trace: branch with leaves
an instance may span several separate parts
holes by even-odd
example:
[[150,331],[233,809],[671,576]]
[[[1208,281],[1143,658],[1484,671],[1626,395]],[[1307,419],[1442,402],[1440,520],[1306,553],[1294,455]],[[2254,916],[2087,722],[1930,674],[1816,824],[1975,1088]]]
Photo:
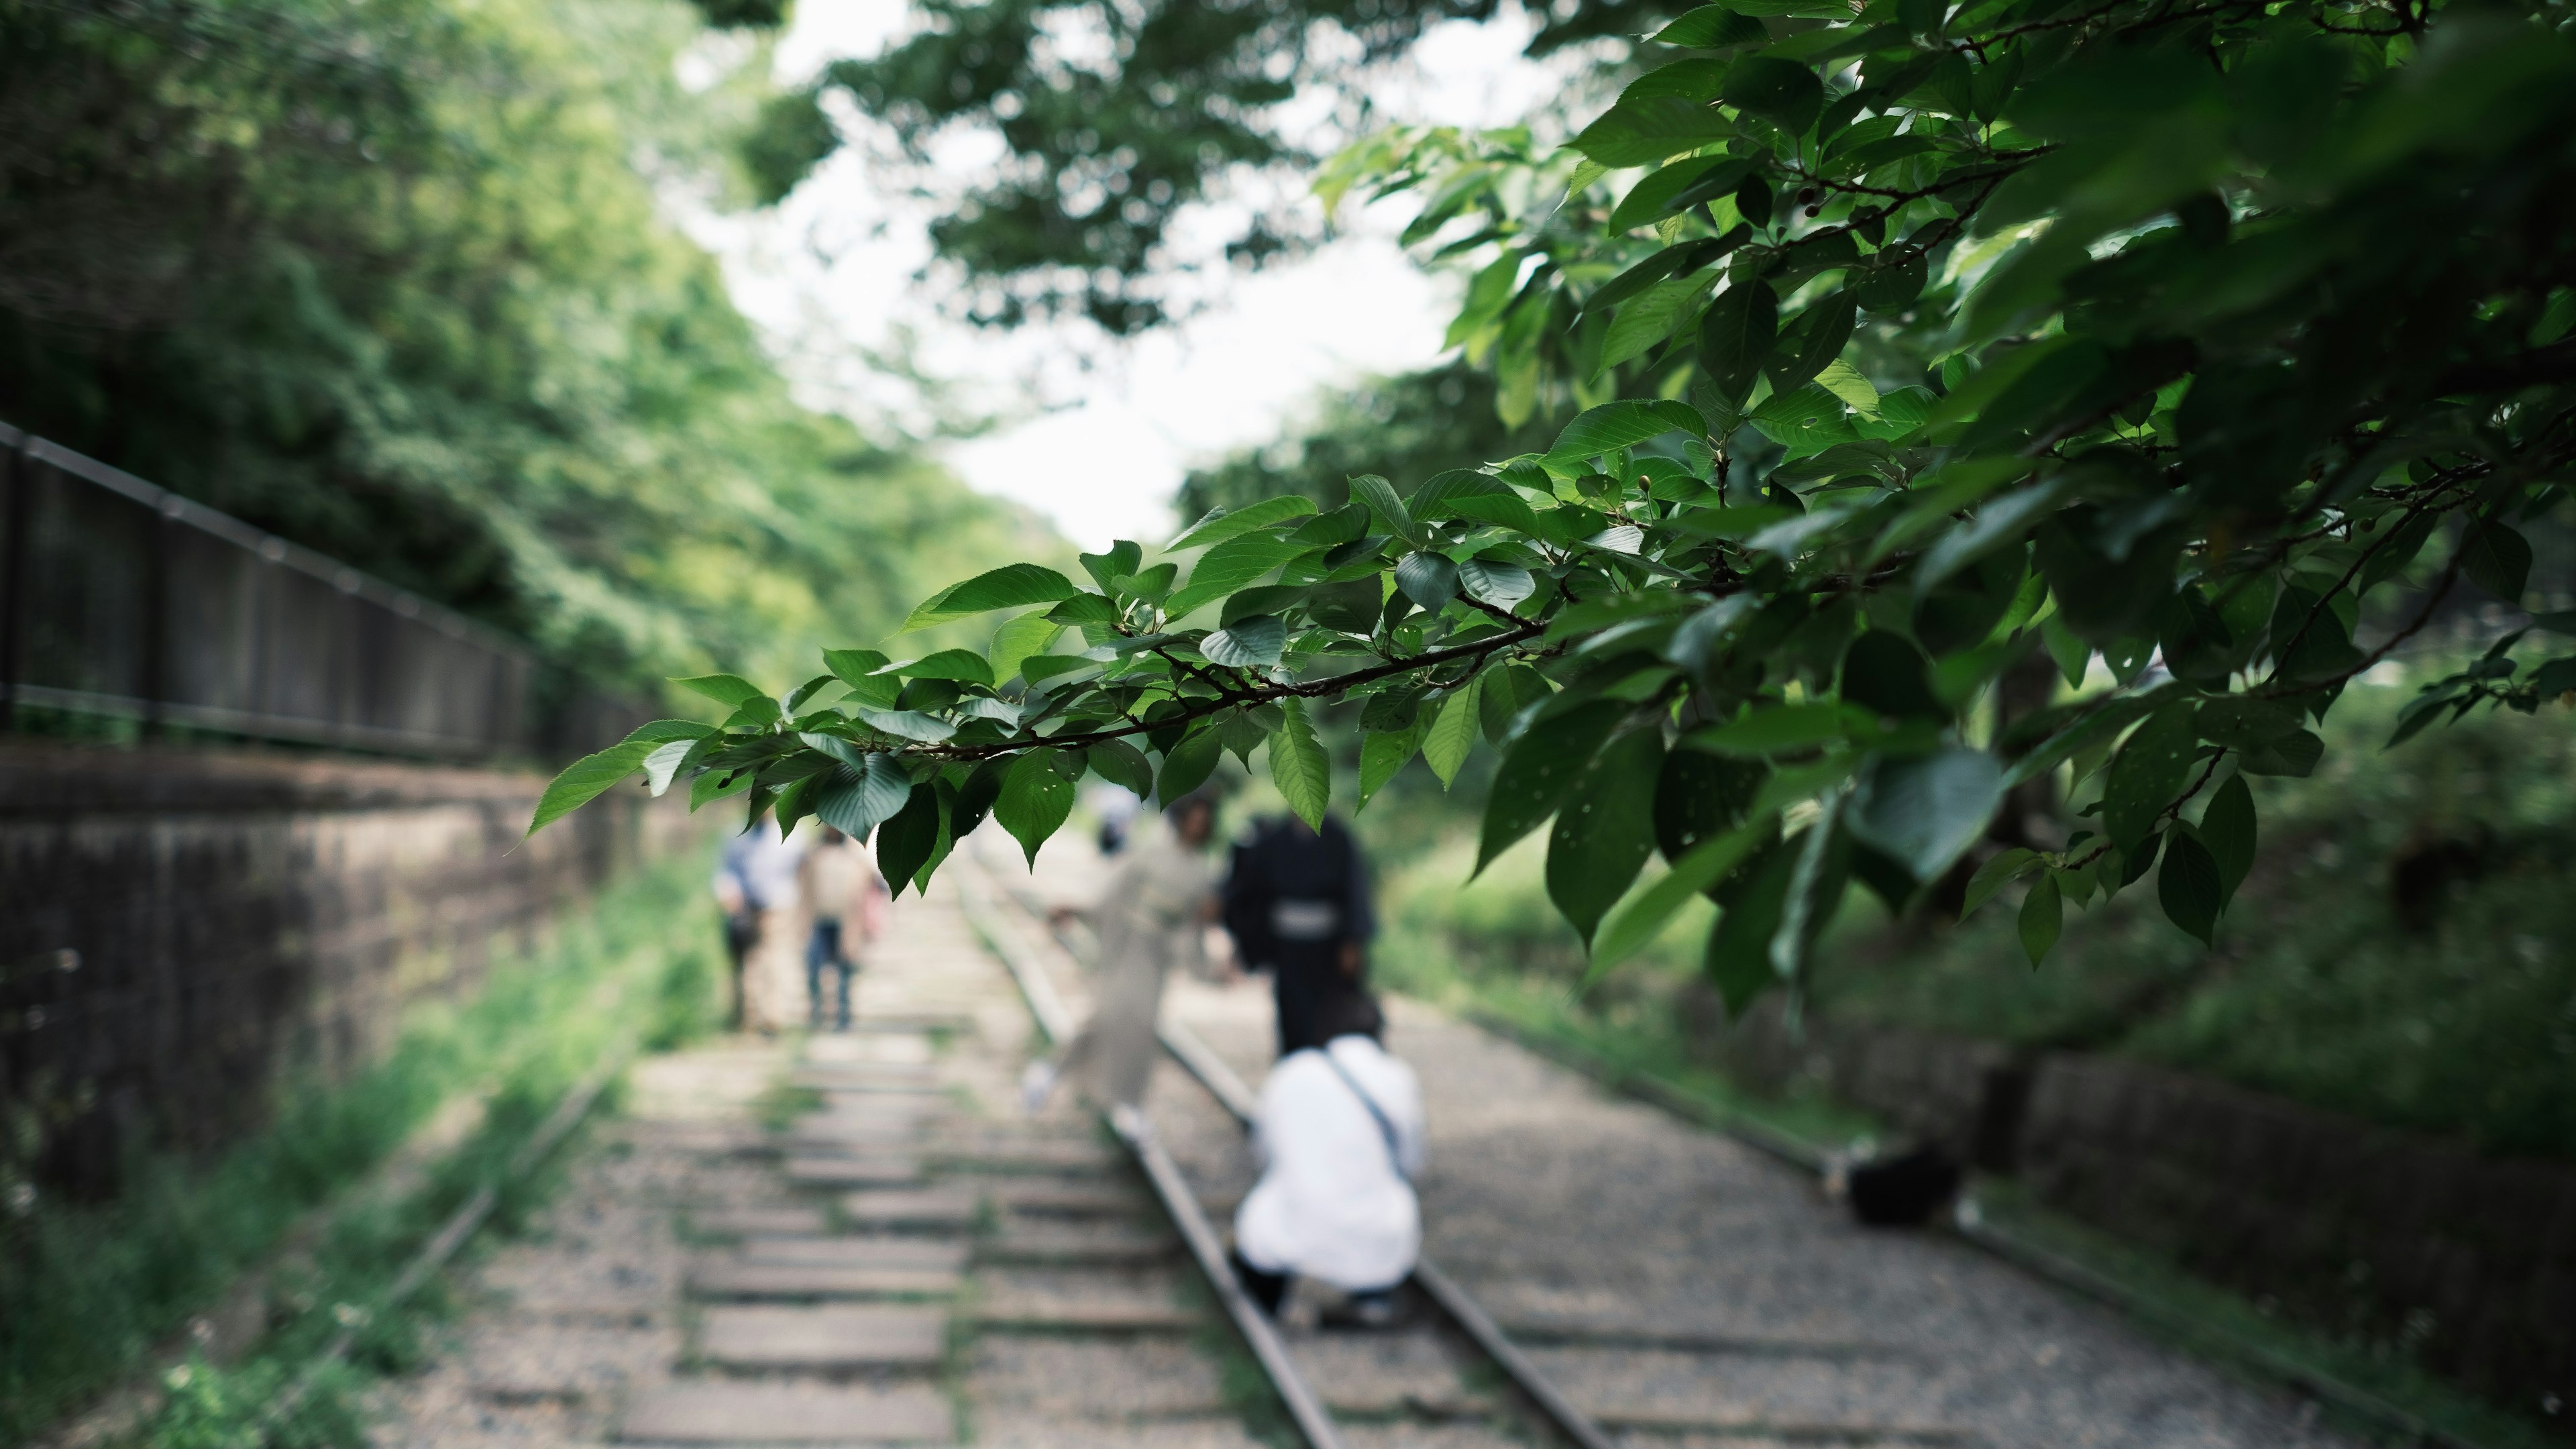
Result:
[[[1521,132],[1390,131],[1328,164],[1319,191],[1424,197],[1408,240],[1473,271],[1450,340],[1496,374],[1502,412],[1573,414],[1547,450],[1403,480],[1354,477],[1345,507],[1291,497],[1211,513],[1157,551],[1130,542],[1082,559],[1086,581],[1018,563],[954,586],[916,609],[909,627],[1003,615],[986,651],[831,651],[827,672],[778,697],[730,675],[683,682],[733,711],[721,724],[663,721],[563,774],[538,825],[626,777],[875,837],[890,878],[925,885],[954,840],[992,815],[1032,853],[1065,819],[1085,773],[1167,799],[1200,786],[1225,752],[1265,764],[1297,814],[1319,821],[1335,791],[1313,710],[1356,705],[1360,807],[1417,753],[1447,782],[1475,748],[1497,750],[1478,863],[1544,830],[1547,891],[1605,969],[1640,948],[1696,895],[1718,901],[1706,966],[1732,1005],[1797,977],[1852,881],[1904,909],[1961,865],[2014,787],[2053,777],[2089,799],[2065,848],[1993,854],[1967,885],[1970,910],[2020,880],[2023,943],[2044,956],[2065,911],[2146,879],[2179,927],[2209,942],[2255,856],[2254,778],[2313,771],[2340,690],[2428,620],[2458,579],[2518,606],[2532,562],[2519,525],[2561,509],[2576,448],[2576,371],[2562,364],[2576,320],[2576,56],[2554,7],[2417,12],[2407,34],[2357,34],[2374,6],[2111,3],[2063,16],[2046,0],[1747,0],[1684,14],[1640,49],[1654,64],[1562,151]],[[2484,702],[2523,710],[2576,689],[2576,658],[2521,670],[2514,634],[2410,708],[2398,738]],[[1997,681],[2043,654],[2073,697],[2023,718],[1998,717]]]

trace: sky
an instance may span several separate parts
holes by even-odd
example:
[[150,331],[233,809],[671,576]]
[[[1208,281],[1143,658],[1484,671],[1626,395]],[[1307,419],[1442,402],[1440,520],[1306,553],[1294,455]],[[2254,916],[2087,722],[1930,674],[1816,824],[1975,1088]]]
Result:
[[[1121,536],[1157,544],[1177,530],[1168,502],[1189,466],[1277,438],[1332,386],[1433,363],[1455,299],[1455,279],[1423,273],[1394,243],[1410,206],[1345,204],[1336,238],[1305,257],[1251,274],[1216,269],[1201,308],[1180,325],[1112,345],[1079,323],[999,333],[948,318],[916,274],[928,259],[927,209],[873,163],[865,145],[848,145],[778,207],[751,214],[698,213],[689,229],[719,256],[739,306],[765,331],[807,403],[921,432],[943,413],[997,416],[992,432],[935,446],[971,487],[1032,506],[1076,543],[1094,550]],[[1488,24],[1442,24],[1371,88],[1387,120],[1478,126],[1515,123],[1556,86],[1548,70],[1520,57],[1532,23],[1515,7]],[[874,54],[912,23],[906,5],[805,0],[773,55],[779,79],[802,82],[830,59]],[[942,168],[988,165],[999,148],[989,137],[957,136],[937,158]],[[870,124],[852,112],[840,119],[856,136]]]

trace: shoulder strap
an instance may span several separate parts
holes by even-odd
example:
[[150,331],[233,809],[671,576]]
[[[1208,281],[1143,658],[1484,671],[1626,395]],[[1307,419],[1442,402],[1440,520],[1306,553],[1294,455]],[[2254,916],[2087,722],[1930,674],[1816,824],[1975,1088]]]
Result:
[[1378,1128],[1396,1175],[1409,1184],[1411,1180],[1403,1165],[1397,1129],[1383,1109],[1338,1060],[1327,1044],[1316,1049],[1325,1062],[1359,1100]]

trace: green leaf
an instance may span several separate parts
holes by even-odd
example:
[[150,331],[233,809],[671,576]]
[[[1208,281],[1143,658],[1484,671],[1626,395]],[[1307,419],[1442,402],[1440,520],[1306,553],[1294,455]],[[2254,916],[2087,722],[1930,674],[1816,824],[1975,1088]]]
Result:
[[1552,471],[1563,471],[1588,459],[1675,431],[1703,437],[1707,426],[1697,411],[1685,403],[1670,401],[1618,401],[1591,408],[1577,417],[1560,434],[1544,460]]
[[1470,752],[1478,729],[1478,697],[1488,684],[1487,676],[1479,675],[1441,699],[1436,716],[1423,729],[1422,754],[1445,791],[1450,785]]
[[1077,591],[1072,583],[1057,571],[1029,563],[1013,563],[987,572],[942,591],[914,609],[899,632],[906,632],[992,610],[1059,601],[1070,597]]
[[856,840],[864,842],[879,823],[905,808],[913,788],[908,772],[888,753],[867,753],[858,767],[837,763],[827,775],[817,777],[810,796],[813,815]]
[[942,854],[948,828],[947,812],[936,784],[926,782],[913,786],[905,806],[880,825],[875,844],[876,863],[892,891],[899,895],[904,884],[914,882],[937,855]]
[[1084,750],[1085,762],[1090,772],[1126,789],[1142,800],[1152,797],[1155,781],[1153,767],[1144,754],[1126,741],[1113,739],[1099,742]]
[[1696,307],[1714,283],[1707,274],[1698,274],[1669,279],[1620,304],[1603,340],[1601,352],[1590,373],[1596,378],[1649,351],[1696,319]]
[[1390,532],[1417,548],[1426,546],[1429,538],[1419,527],[1392,485],[1382,476],[1371,474],[1353,475],[1348,482],[1351,497],[1371,509],[1385,524]]
[[942,743],[955,735],[958,726],[920,711],[880,709],[862,705],[854,710],[856,716],[872,728],[888,735],[921,743]]
[[1719,97],[1727,104],[1775,123],[1792,136],[1800,135],[1815,121],[1824,101],[1822,85],[1808,65],[1764,55],[1751,55],[1738,60],[1728,73]]
[[1231,512],[1221,508],[1213,510],[1165,546],[1166,553],[1213,545],[1249,532],[1315,514],[1317,505],[1304,495],[1291,494],[1269,498]]
[[1062,826],[1073,808],[1080,765],[1058,748],[1042,747],[1023,754],[1007,768],[993,814],[1002,827],[1022,845],[1031,870],[1040,847]]
[[1280,618],[1264,614],[1243,618],[1201,640],[1199,647],[1201,654],[1211,663],[1227,667],[1246,668],[1274,665],[1280,661],[1287,639],[1286,626]]
[[2518,604],[2524,592],[2533,558],[2532,548],[2519,532],[2499,522],[2489,521],[2472,526],[2460,544],[2461,567],[2470,580],[2508,605]]
[[1703,316],[1698,339],[1700,363],[1715,388],[1731,402],[1740,403],[1749,393],[1778,336],[1778,296],[1769,283],[1756,278],[1738,278],[1719,294]]
[[993,666],[972,650],[953,648],[935,652],[903,667],[901,673],[911,678],[948,680],[990,687],[998,681]]
[[1460,568],[1443,555],[1426,552],[1409,553],[1397,563],[1393,573],[1399,589],[1418,606],[1434,614],[1456,596],[1460,580]]
[[2159,818],[2183,791],[2198,742],[2194,708],[2188,702],[2160,709],[2132,734],[2112,763],[2104,791],[2101,816],[2110,839],[2125,852],[2133,852],[2154,829]]
[[1413,495],[1406,506],[1418,522],[1433,522],[1462,517],[1533,535],[1540,529],[1530,505],[1503,482],[1489,475],[1469,470],[1450,470],[1435,476]]
[[2063,924],[2063,904],[2056,878],[2051,874],[2042,876],[2026,894],[2018,916],[2018,936],[2027,956],[2034,968],[2040,964],[2059,938]]
[[1157,798],[1166,806],[1200,788],[1213,772],[1223,755],[1225,747],[1223,731],[1215,727],[1203,727],[1166,750],[1156,785]]
[[1739,758],[1761,758],[1776,753],[1812,748],[1857,734],[1876,734],[1878,718],[1868,711],[1831,701],[1806,701],[1752,708],[1742,718],[1692,731],[1684,741],[1691,748]]
[[1920,883],[1938,878],[1956,857],[1985,832],[2004,794],[2002,766],[1982,750],[1954,747],[1925,756],[1879,759],[1861,778],[1845,820],[1854,837],[1902,863]]
[[1044,613],[1033,611],[1013,617],[996,630],[990,650],[991,668],[995,683],[1004,683],[1019,674],[1025,659],[1045,652],[1064,631],[1065,626],[1046,617]]
[[[1477,871],[1557,811],[1592,756],[1631,707],[1621,700],[1597,699],[1536,720],[1523,730],[1498,768],[1481,825]],[[1468,708],[1460,721],[1461,730],[1471,730],[1475,714]],[[1427,739],[1424,751],[1429,758],[1433,744]]]
[[2322,756],[2324,746],[2321,737],[2310,731],[2302,729],[2243,752],[2239,768],[2246,774],[2303,778],[2311,774]]
[[1776,849],[1744,867],[1748,877],[1724,910],[1712,930],[1705,958],[1705,971],[1720,993],[1731,1019],[1738,1018],[1761,993],[1781,983],[1773,961],[1773,945],[1779,934],[1802,849]]
[[1694,897],[1709,889],[1745,860],[1755,848],[1767,842],[1778,818],[1774,812],[1762,812],[1729,830],[1692,847],[1661,876],[1622,902],[1611,914],[1594,941],[1589,977],[1595,977],[1631,956],[1655,939],[1674,915]]
[[2173,923],[2206,945],[2214,944],[2214,927],[2226,893],[2221,869],[2208,849],[2188,828],[2178,827],[2169,833],[2158,878],[2158,896],[2161,907]]
[[1329,800],[1330,781],[1328,759],[1307,714],[1304,701],[1292,696],[1279,701],[1284,723],[1268,737],[1268,758],[1272,778],[1292,812],[1319,831]]
[[1718,48],[1739,45],[1760,45],[1768,42],[1769,34],[1758,22],[1723,5],[1708,5],[1687,12],[1652,36],[1654,43],[1682,48]]
[[719,742],[714,733],[695,739],[676,739],[653,748],[645,757],[642,763],[649,791],[656,799],[665,794],[680,771],[695,757],[702,759],[709,751],[709,747]]
[[722,673],[688,678],[677,678],[670,681],[732,708],[739,708],[751,700],[767,698],[765,691],[738,676]]
[[1304,551],[1301,547],[1270,534],[1248,534],[1217,544],[1202,555],[1192,571],[1188,583],[1162,605],[1166,616],[1176,621],[1206,604],[1253,583]]
[[693,743],[716,732],[702,723],[663,719],[640,726],[617,745],[575,761],[556,776],[541,795],[523,839],[594,798],[641,769],[659,748],[679,742]]
[[2059,616],[2052,614],[2040,623],[2043,645],[2070,687],[2080,688],[2089,670],[2093,649],[2089,643],[2069,630]]
[[2233,776],[2214,793],[2199,826],[2199,836],[2219,870],[2222,906],[2231,899],[2250,872],[2257,848],[2257,825],[2255,804],[2242,774]]
[[1471,558],[1458,565],[1459,580],[1469,597],[1494,607],[1508,611],[1533,594],[1536,588],[1535,578],[1529,570],[1518,565]]
[[1417,713],[1410,723],[1399,729],[1371,732],[1363,737],[1358,790],[1355,812],[1363,810],[1376,793],[1416,754],[1432,720],[1425,713]]
[[1970,880],[1960,913],[1962,921],[1973,914],[1982,904],[2005,885],[2041,864],[2041,859],[2034,851],[2014,846],[1999,853],[1984,863]]
[[1630,730],[1609,743],[1593,761],[1559,813],[1550,836],[1545,875],[1549,897],[1588,946],[1605,912],[1626,892],[1653,849],[1652,820],[1664,749],[1660,728],[1652,726]]

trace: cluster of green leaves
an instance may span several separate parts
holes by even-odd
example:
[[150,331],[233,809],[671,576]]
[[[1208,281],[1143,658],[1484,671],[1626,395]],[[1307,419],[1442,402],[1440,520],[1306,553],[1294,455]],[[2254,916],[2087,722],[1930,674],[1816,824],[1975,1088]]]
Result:
[[[1689,12],[1653,38],[1659,60],[1562,152],[1542,153],[1525,134],[1393,133],[1339,160],[1321,187],[1424,192],[1418,238],[1480,265],[1451,338],[1497,371],[1507,412],[1563,388],[1589,404],[1543,452],[1438,472],[1405,489],[1363,474],[1332,513],[1296,496],[1209,515],[1151,564],[1133,544],[1085,560],[1095,588],[1034,567],[989,573],[922,606],[915,623],[1028,605],[985,654],[854,662],[779,700],[743,686],[739,713],[713,734],[638,739],[571,778],[550,809],[651,760],[849,828],[908,818],[897,861],[923,871],[986,803],[1034,850],[1084,771],[1170,794],[1197,784],[1220,749],[1261,749],[1292,808],[1317,818],[1330,790],[1307,711],[1318,699],[1361,699],[1360,802],[1417,751],[1445,778],[1481,738],[1501,751],[1481,830],[1480,859],[1547,828],[1549,893],[1604,967],[1638,948],[1698,892],[1720,902],[1706,964],[1732,1003],[1796,978],[1851,879],[1902,905],[1950,871],[2017,784],[2053,777],[2100,787],[2072,840],[1990,861],[1972,896],[2024,879],[2024,942],[2043,955],[2064,910],[2154,875],[2166,914],[2206,941],[2253,856],[2249,774],[2305,774],[2342,686],[2413,632],[2460,579],[2518,603],[2531,554],[2515,524],[2558,507],[2576,440],[2576,202],[2576,61],[2556,2],[2435,15],[2407,4],[2133,0],[1744,0]],[[2008,719],[1992,706],[1999,677],[2043,653],[2077,686],[2101,663],[2112,687]],[[2367,642],[2365,604],[2420,586],[2425,598]],[[1082,630],[1080,652],[1025,652],[1054,624]],[[810,708],[834,684],[859,704]]]
[[[725,661],[775,668],[850,627],[885,629],[928,587],[1037,545],[1012,518],[913,456],[797,407],[706,256],[660,213],[655,178],[731,187],[732,143],[767,93],[762,64],[693,94],[674,79],[674,57],[706,34],[699,12],[676,0],[380,0],[137,0],[108,7],[0,0],[0,392],[8,419],[534,639],[559,661],[593,676],[650,678]],[[716,5],[731,23],[761,18],[757,0]]]

